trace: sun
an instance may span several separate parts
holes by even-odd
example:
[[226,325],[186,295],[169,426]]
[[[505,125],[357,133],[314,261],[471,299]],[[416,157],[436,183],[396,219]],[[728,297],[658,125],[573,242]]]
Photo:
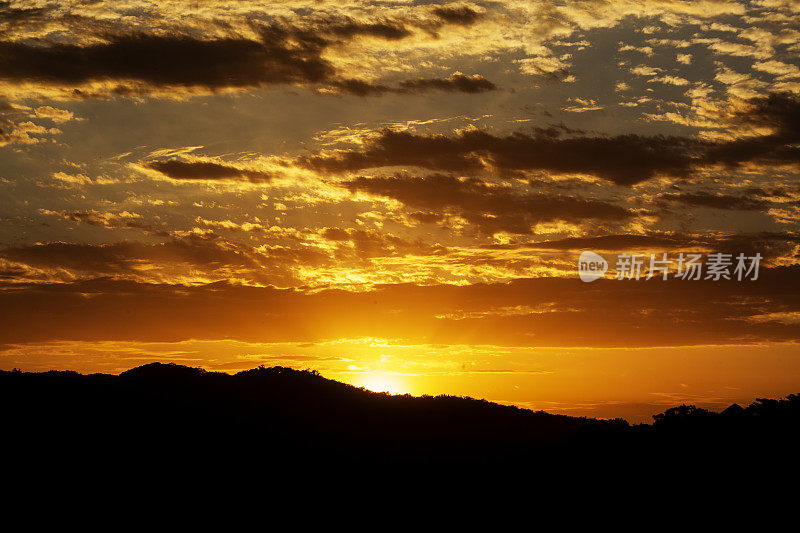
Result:
[[374,392],[386,392],[392,394],[406,394],[408,390],[397,376],[392,374],[376,373],[374,374],[367,374],[360,378],[358,385]]

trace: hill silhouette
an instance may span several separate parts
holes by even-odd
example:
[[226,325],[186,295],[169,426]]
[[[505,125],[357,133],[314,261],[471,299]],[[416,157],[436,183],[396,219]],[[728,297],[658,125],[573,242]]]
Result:
[[602,461],[631,462],[636,458],[701,457],[729,458],[768,452],[771,457],[793,453],[800,420],[800,395],[779,400],[759,399],[745,408],[734,404],[720,413],[682,404],[655,416],[652,424],[631,425],[623,420],[601,420],[550,414],[463,397],[394,395],[373,392],[328,379],[313,371],[259,367],[232,375],[172,364],[152,363],[115,375],[53,371],[37,373],[0,371],[0,399],[5,407],[3,426],[9,456],[31,461],[54,457],[78,462],[163,461],[166,456],[198,461],[221,460],[245,456],[259,457],[277,464],[328,461],[380,464],[478,464],[531,465],[551,461]]

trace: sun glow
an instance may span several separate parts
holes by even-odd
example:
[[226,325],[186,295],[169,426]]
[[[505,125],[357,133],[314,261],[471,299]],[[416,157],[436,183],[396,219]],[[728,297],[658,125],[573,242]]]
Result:
[[372,374],[367,374],[355,380],[355,384],[374,392],[386,392],[392,394],[404,394],[409,392],[408,388],[397,375],[384,373],[376,373]]

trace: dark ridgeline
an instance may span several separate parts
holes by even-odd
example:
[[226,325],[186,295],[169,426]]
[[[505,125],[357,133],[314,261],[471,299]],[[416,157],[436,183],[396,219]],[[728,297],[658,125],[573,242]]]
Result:
[[324,464],[453,465],[461,468],[486,465],[537,469],[556,465],[597,462],[618,466],[716,458],[726,461],[747,456],[795,454],[800,416],[800,395],[781,400],[759,400],[745,408],[735,405],[718,414],[684,404],[656,415],[653,425],[630,425],[622,420],[600,420],[546,414],[474,399],[446,396],[396,396],[372,392],[324,378],[312,371],[261,367],[231,375],[170,364],[153,363],[115,375],[55,371],[36,373],[0,371],[0,397],[3,407],[3,440],[8,449],[4,458],[20,461],[69,461],[78,464],[126,465],[134,461],[194,461],[198,464],[223,464],[252,461],[252,465]]

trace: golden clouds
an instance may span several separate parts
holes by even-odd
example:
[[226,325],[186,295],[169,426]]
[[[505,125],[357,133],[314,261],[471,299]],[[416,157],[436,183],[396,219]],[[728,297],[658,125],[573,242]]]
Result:
[[[675,343],[781,342],[796,339],[795,302],[790,293],[798,260],[798,38],[800,31],[789,4],[774,2],[673,1],[465,2],[439,4],[347,2],[129,1],[26,5],[15,1],[0,6],[0,143],[4,200],[0,233],[0,300],[25,311],[1,332],[10,343],[62,339],[255,339],[259,342],[334,342],[338,339],[382,338],[446,344],[647,346]],[[584,248],[611,252],[700,250],[761,253],[774,281],[754,288],[662,285],[584,287],[575,283],[574,255]],[[51,302],[55,313],[37,327],[36,305]],[[607,314],[611,303],[623,302],[616,323]]]

